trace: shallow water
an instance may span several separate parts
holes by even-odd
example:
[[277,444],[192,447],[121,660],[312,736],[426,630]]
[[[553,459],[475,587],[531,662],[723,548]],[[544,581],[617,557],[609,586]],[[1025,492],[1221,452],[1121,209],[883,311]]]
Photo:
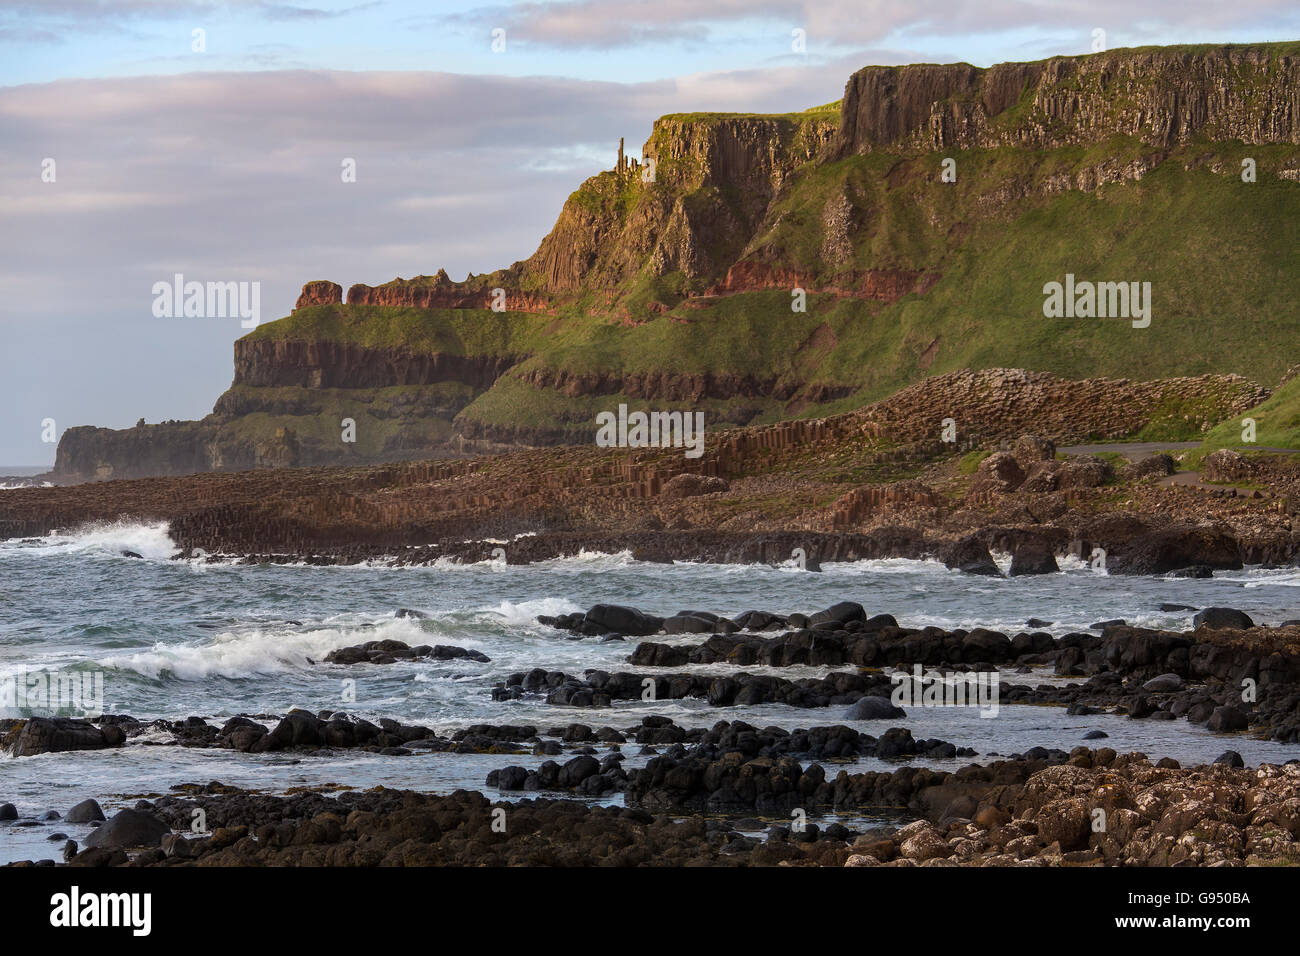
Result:
[[[810,710],[771,705],[717,709],[698,701],[625,702],[601,711],[554,707],[535,700],[493,703],[489,688],[512,673],[541,666],[580,675],[585,669],[627,670],[633,643],[579,639],[536,623],[537,615],[580,610],[599,602],[630,604],[657,615],[698,608],[732,616],[750,608],[810,612],[842,600],[859,601],[870,613],[891,612],[905,625],[984,626],[1016,633],[1031,616],[1046,619],[1057,636],[1112,617],[1147,626],[1185,628],[1194,612],[1160,613],[1160,602],[1240,607],[1262,624],[1300,617],[1300,570],[1246,570],[1199,581],[1107,576],[1076,564],[1055,575],[1000,580],[957,574],[934,562],[898,560],[829,564],[818,574],[787,567],[641,563],[622,555],[588,555],[527,566],[442,564],[420,568],[206,564],[170,560],[176,551],[163,525],[117,524],[69,534],[0,543],[0,685],[39,669],[103,677],[103,711],[146,719],[200,716],[219,723],[232,714],[331,709],[424,724],[444,733],[473,723],[533,723],[543,729],[572,722],[626,729],[648,713],[665,714],[684,726],[709,726],[722,718],[790,728],[846,722],[874,735],[896,725],[988,754],[1020,752],[1034,745],[1070,749],[1093,728],[1110,734],[1106,746],[1195,762],[1209,761],[1231,746],[1252,763],[1300,757],[1299,747],[1213,734],[1184,722],[1131,721],[1110,716],[1070,717],[1059,707],[1002,706],[997,717],[983,720],[975,709],[917,709],[897,721],[847,722],[841,708]],[[533,767],[545,757],[431,754],[402,758],[353,753],[302,758],[151,746],[139,738],[120,750],[0,760],[0,802],[13,802],[24,815],[66,809],[92,795],[110,807],[182,782],[210,781],[273,790],[334,782],[362,787],[380,784],[444,792],[460,787],[481,789],[488,770],[514,763]],[[333,648],[380,638],[481,649],[492,662],[448,661],[350,667],[316,664]],[[27,829],[0,824],[0,860],[55,855],[45,837],[56,829],[78,839],[76,829],[57,824]],[[771,671],[790,678],[826,674],[825,668],[785,668]],[[397,618],[399,607],[423,611],[428,619]],[[882,768],[882,762],[867,759],[848,769]],[[355,702],[343,699],[348,680],[355,681]],[[927,762],[954,768],[971,759]],[[1016,682],[1039,683],[1045,675],[1015,677]],[[691,668],[726,673],[730,667]]]

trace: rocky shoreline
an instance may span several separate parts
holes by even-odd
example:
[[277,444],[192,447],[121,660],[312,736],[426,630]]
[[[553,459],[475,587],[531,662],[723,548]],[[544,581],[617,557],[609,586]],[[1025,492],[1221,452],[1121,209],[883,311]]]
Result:
[[[722,717],[711,727],[685,727],[652,712],[630,727],[593,724],[476,724],[448,734],[390,719],[368,720],[335,710],[241,715],[217,725],[197,716],[182,720],[32,718],[0,721],[0,748],[13,757],[123,746],[146,735],[150,744],[323,759],[352,749],[397,758],[439,753],[550,757],[537,765],[501,762],[484,780],[485,791],[439,795],[386,789],[264,794],[214,784],[173,786],[174,794],[145,800],[99,825],[85,847],[65,841],[65,862],[75,866],[274,865],[1153,865],[1300,863],[1300,760],[1251,768],[1230,748],[1213,764],[1184,768],[1175,760],[1101,748],[1043,749],[998,757],[950,741],[915,738],[892,694],[911,667],[933,676],[996,674],[999,706],[1052,705],[1081,716],[1102,711],[1136,720],[1189,720],[1221,734],[1242,731],[1294,744],[1300,734],[1300,626],[1266,627],[1231,608],[1203,608],[1189,632],[1169,632],[1098,621],[1097,634],[900,627],[892,616],[842,601],[822,610],[787,615],[754,609],[730,618],[700,610],[659,617],[615,604],[544,620],[560,638],[629,641],[628,673],[540,671],[512,675],[492,692],[497,700],[538,693],[554,704],[598,709],[614,700],[666,701],[697,696]],[[383,667],[399,660],[464,660],[464,649],[373,642],[337,650],[318,666]],[[725,717],[728,707],[774,701],[835,716],[788,730]],[[789,680],[738,668],[830,667],[828,676]],[[954,771],[909,764],[917,757],[977,760]],[[897,822],[853,829],[838,820],[863,813]],[[1031,685],[1015,679],[1034,670],[1067,679]],[[202,809],[209,829],[196,835],[189,824],[194,810]],[[865,757],[895,765],[881,771],[852,766]],[[684,668],[722,665],[727,674],[694,675]],[[873,721],[871,734],[835,720]],[[14,807],[0,804],[0,819],[16,820]],[[587,801],[616,798],[622,806],[595,806]]]
[[[1081,747],[1067,754],[1031,755],[949,773],[909,768],[826,779],[819,765],[731,754],[690,775],[677,766],[648,768],[633,783],[628,806],[596,806],[570,800],[539,798],[508,802],[463,789],[446,796],[390,789],[268,796],[215,783],[177,785],[174,794],[140,802],[105,821],[92,800],[68,817],[99,823],[84,849],[67,840],[63,852],[68,866],[685,866],[1234,866],[1300,864],[1300,762],[1246,769],[1221,764],[1184,768],[1167,758],[1154,764],[1144,755]],[[805,818],[821,802],[833,807],[874,806],[915,818],[909,823],[853,828],[837,821],[819,824]],[[722,807],[681,801],[689,782],[710,774],[728,782],[738,799]]]

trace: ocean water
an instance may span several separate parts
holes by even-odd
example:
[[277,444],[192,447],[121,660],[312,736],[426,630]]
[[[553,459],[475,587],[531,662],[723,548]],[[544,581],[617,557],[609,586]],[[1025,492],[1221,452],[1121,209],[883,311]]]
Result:
[[[1059,635],[1113,617],[1148,627],[1187,628],[1193,612],[1160,613],[1160,602],[1240,607],[1262,624],[1300,617],[1300,569],[1246,570],[1199,580],[1106,576],[1078,563],[1055,575],[1001,580],[962,575],[933,562],[897,560],[828,564],[820,574],[784,567],[639,563],[626,555],[591,554],[527,566],[438,564],[430,567],[250,565],[180,561],[166,526],[119,523],[0,544],[0,689],[34,671],[57,671],[103,688],[103,711],[147,719],[198,716],[218,724],[235,714],[280,714],[294,706],[425,724],[444,734],[473,723],[532,723],[541,729],[576,722],[627,729],[652,712],[693,727],[733,718],[787,729],[845,722],[843,708],[800,709],[777,705],[710,709],[703,701],[625,702],[598,711],[549,706],[538,700],[493,702],[489,689],[510,674],[540,666],[580,675],[585,669],[636,670],[626,660],[635,643],[580,639],[537,623],[536,616],[581,610],[600,602],[630,604],[659,615],[695,608],[732,616],[749,609],[813,612],[841,600],[859,601],[872,613],[893,613],[904,625],[984,626],[1016,633],[1031,616],[1054,622],[1047,630]],[[461,787],[483,790],[488,771],[511,764],[537,765],[544,757],[434,754],[397,758],[351,752],[319,757],[178,748],[146,736],[115,750],[0,759],[0,803],[11,802],[28,818],[96,797],[108,811],[179,783],[216,781],[274,792],[297,786],[391,786],[445,792]],[[1212,733],[1184,722],[1133,721],[1108,715],[1069,717],[1062,708],[1003,706],[992,720],[969,708],[915,709],[904,719],[853,723],[870,734],[905,725],[918,737],[939,737],[986,755],[1019,752],[1035,745],[1070,749],[1091,729],[1105,730],[1107,746],[1195,762],[1209,761],[1231,747],[1252,763],[1300,758],[1300,747]],[[387,637],[413,644],[451,644],[483,651],[491,662],[444,661],[346,667],[319,663],[331,649]],[[55,856],[54,832],[80,839],[88,831],[56,822],[36,827],[0,824],[0,861]],[[788,678],[825,675],[827,668],[795,667],[769,671]],[[847,766],[851,770],[884,768],[871,758]],[[920,761],[953,769],[970,759]],[[428,618],[397,617],[400,607],[422,611]],[[1030,684],[1053,680],[1045,673],[1016,679]],[[629,768],[645,761],[627,745]],[[696,671],[734,672],[716,664]]]

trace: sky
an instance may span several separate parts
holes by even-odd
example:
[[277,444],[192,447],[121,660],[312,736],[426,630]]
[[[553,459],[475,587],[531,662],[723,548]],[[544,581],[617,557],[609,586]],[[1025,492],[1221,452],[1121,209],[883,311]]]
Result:
[[[506,3],[387,0],[229,0],[0,0],[0,467],[51,465],[61,431],[82,423],[112,427],[204,416],[232,380],[232,342],[247,332],[239,317],[156,316],[154,286],[181,273],[187,281],[260,283],[262,322],[286,315],[308,279],[370,284],[446,269],[453,279],[494,270],[531,254],[581,180],[613,165],[619,136],[636,156],[656,116],[683,110],[789,111],[837,100],[850,73],[866,65],[963,61],[979,65],[1090,52],[1099,29],[1107,47],[1200,42],[1254,42],[1300,39],[1300,5],[1291,0],[1133,2],[1129,0],[957,0],[576,0]],[[343,182],[348,161],[356,181]]]

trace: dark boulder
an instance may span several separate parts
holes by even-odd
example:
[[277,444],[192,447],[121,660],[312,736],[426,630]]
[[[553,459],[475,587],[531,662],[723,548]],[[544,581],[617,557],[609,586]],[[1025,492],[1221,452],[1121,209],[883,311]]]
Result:
[[866,615],[865,610],[861,604],[846,601],[838,603],[809,617],[809,626],[814,626],[821,623],[834,622],[840,624],[846,624],[852,621],[866,621]]
[[1243,612],[1235,609],[1224,607],[1208,607],[1196,614],[1193,619],[1193,627],[1198,628],[1203,626],[1214,629],[1247,629],[1254,626],[1253,620]]
[[880,738],[877,745],[876,756],[882,759],[890,759],[914,755],[917,751],[917,744],[910,730],[903,728],[892,728],[884,733]]
[[645,636],[659,632],[665,623],[663,619],[646,614],[635,608],[617,605],[599,604],[586,611],[585,620],[587,624],[608,632],[637,636]]
[[1178,674],[1166,673],[1157,676],[1145,682],[1142,686],[1143,690],[1153,693],[1160,693],[1175,692],[1183,689],[1185,682]]
[[1207,723],[1207,728],[1213,732],[1231,732],[1248,729],[1249,721],[1245,714],[1235,707],[1228,705],[1214,708]]
[[1239,546],[1235,536],[1224,529],[1194,526],[1159,527],[1139,521],[1111,529],[1111,534],[1123,537],[1107,548],[1106,566],[1110,573],[1133,574],[1162,574],[1190,566],[1201,565],[1217,570],[1240,570],[1243,565]]
[[88,799],[79,803],[69,810],[66,821],[70,823],[85,823],[106,820],[99,804],[93,799]]
[[85,841],[87,847],[110,850],[134,847],[158,847],[163,836],[171,832],[171,828],[163,821],[152,814],[131,809],[124,809],[92,832]]
[[24,721],[5,738],[4,747],[14,757],[29,756],[44,753],[107,748],[125,741],[125,735],[118,726],[111,727],[111,735],[88,721],[79,719],[58,717],[54,718],[31,718]]
[[1175,579],[1205,579],[1212,578],[1214,573],[1214,569],[1206,565],[1191,565],[1184,567],[1175,569],[1169,572],[1167,577]]
[[272,731],[259,739],[253,746],[253,752],[272,751],[297,746],[322,746],[325,742],[325,723],[309,712],[295,709],[285,716]]
[[852,720],[864,720],[889,719],[905,717],[906,713],[903,709],[896,706],[887,698],[875,696],[866,696],[853,703],[845,715],[845,719]]
[[1052,549],[1047,543],[1040,541],[1027,541],[1020,544],[1014,549],[1009,574],[1012,577],[1023,575],[1057,573],[1060,569]]
[[975,535],[970,535],[943,548],[939,555],[940,560],[949,568],[967,573],[1001,577],[1001,571],[993,560],[986,545]]
[[663,627],[664,632],[668,634],[687,634],[691,633],[704,634],[711,634],[714,630],[716,621],[694,612],[682,612],[664,620]]
[[564,788],[574,788],[581,784],[587,778],[598,774],[600,770],[600,762],[590,755],[579,755],[561,766],[559,770],[558,785]]

